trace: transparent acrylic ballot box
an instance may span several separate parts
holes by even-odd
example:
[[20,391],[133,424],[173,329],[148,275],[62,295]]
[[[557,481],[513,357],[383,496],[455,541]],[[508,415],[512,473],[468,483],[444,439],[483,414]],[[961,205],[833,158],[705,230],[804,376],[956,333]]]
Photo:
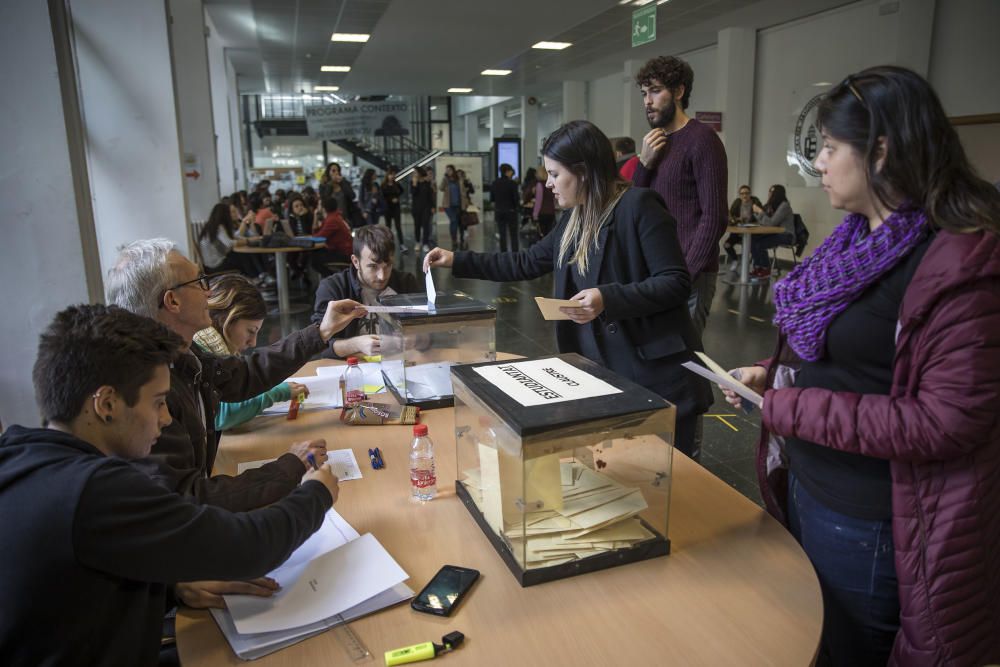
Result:
[[[451,406],[453,402],[449,366],[495,360],[496,309],[461,292],[438,292],[433,310],[378,314],[378,322],[382,360],[381,367],[387,388],[400,404],[414,405],[426,409]],[[386,306],[427,306],[426,294],[395,295],[382,298],[380,304]]]
[[457,366],[451,369],[455,408],[457,491],[468,511],[523,587],[669,554],[668,523],[675,415],[675,406],[655,394],[578,355],[566,354],[539,358]]

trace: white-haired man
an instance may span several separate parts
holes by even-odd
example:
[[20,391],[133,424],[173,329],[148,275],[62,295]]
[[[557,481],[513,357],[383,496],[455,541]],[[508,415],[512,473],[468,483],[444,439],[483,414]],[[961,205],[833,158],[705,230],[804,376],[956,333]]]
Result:
[[269,347],[255,350],[244,356],[212,357],[189,345],[196,331],[211,326],[207,301],[208,279],[167,239],[139,240],[122,247],[114,267],[109,271],[106,282],[107,302],[159,321],[180,336],[190,347],[171,367],[171,389],[166,402],[174,421],[162,431],[149,456],[134,463],[172,490],[194,497],[198,502],[219,506],[234,511],[245,511],[276,502],[295,488],[303,477],[309,452],[321,463],[326,459],[326,443],[322,440],[293,443],[288,453],[262,467],[237,476],[211,475],[220,437],[214,427],[218,402],[246,400],[278,384],[327,347],[331,337],[365,312],[359,303],[347,300],[330,303],[321,322],[293,333]]

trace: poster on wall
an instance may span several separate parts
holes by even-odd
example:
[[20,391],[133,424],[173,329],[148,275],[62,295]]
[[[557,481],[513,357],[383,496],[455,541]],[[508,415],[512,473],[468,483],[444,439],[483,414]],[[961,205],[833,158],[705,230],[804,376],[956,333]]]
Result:
[[355,139],[361,137],[410,136],[410,111],[408,102],[398,101],[396,102],[355,102],[342,104],[312,105],[304,107],[308,134],[312,139],[325,140]]

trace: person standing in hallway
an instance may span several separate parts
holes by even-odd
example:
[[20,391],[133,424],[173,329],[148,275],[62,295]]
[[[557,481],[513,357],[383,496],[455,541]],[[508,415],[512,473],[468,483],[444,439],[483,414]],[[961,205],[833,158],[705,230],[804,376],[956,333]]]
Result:
[[518,184],[513,181],[514,170],[511,165],[504,163],[499,168],[500,176],[492,183],[491,190],[497,228],[500,238],[500,250],[505,253],[508,249],[508,236],[510,240],[510,249],[517,253],[519,246],[518,213],[520,206],[520,194]]
[[686,115],[693,85],[693,71],[686,61],[673,57],[657,57],[647,62],[636,75],[651,130],[643,139],[639,160],[632,180],[635,185],[652,188],[663,197],[669,212],[677,221],[677,232],[692,281],[689,309],[696,328],[701,336],[706,324],[715,292],[718,270],[718,244],[727,227],[726,191],[727,187],[727,157],[722,142],[711,128]]
[[1000,419],[1000,193],[975,173],[936,94],[922,76],[903,68],[883,65],[850,76],[832,89],[817,106],[817,123],[823,143],[815,164],[832,207],[847,212],[845,219],[813,253],[774,287],[778,344],[770,363],[733,370],[733,374],[764,397],[756,466],[767,511],[786,524],[812,562],[821,585],[824,611],[820,662],[840,666],[874,665],[975,667],[1000,661]]
[[440,185],[441,197],[441,207],[449,219],[449,229],[453,250],[465,249],[465,231],[461,224],[460,215],[468,206],[469,201],[462,183],[454,166],[447,165]]
[[411,180],[411,209],[414,220],[415,242],[414,251],[419,252],[422,246],[425,252],[431,250],[432,224],[435,203],[432,177],[427,169],[423,167],[418,167],[414,170]]
[[551,190],[546,187],[547,173],[542,165],[538,169],[538,180],[535,186],[535,192],[533,200],[532,216],[538,225],[540,237],[547,235],[552,229],[555,223],[555,199]]
[[676,225],[655,191],[633,187],[618,176],[609,139],[589,121],[573,121],[552,132],[541,150],[548,175],[547,184],[565,213],[552,232],[526,250],[503,253],[450,252],[437,247],[424,257],[424,272],[433,267],[453,267],[454,276],[499,281],[530,280],[553,272],[553,297],[580,301],[581,307],[562,309],[571,319],[556,322],[557,347],[561,353],[575,352],[661,395],[678,407],[674,446],[688,455],[694,453],[696,420],[712,403],[711,387],[702,378],[685,370],[680,363],[693,360],[701,345],[687,310],[690,281],[676,233]]
[[399,247],[401,254],[406,254],[409,248],[405,247],[401,224],[401,208],[400,201],[402,190],[395,178],[397,172],[394,167],[390,167],[386,172],[381,187],[382,199],[384,203],[385,217],[385,225],[391,229],[394,223]]
[[[632,182],[641,187],[651,187],[663,197],[668,211],[677,221],[677,232],[691,278],[691,291],[688,304],[691,317],[698,336],[702,339],[716,289],[719,266],[719,243],[727,227],[726,191],[728,186],[727,157],[722,142],[711,128],[686,115],[693,84],[693,71],[686,61],[673,57],[657,57],[647,62],[636,75],[651,130],[644,138]],[[699,418],[692,457],[699,461],[703,426]]]
[[630,137],[618,137],[613,140],[613,145],[616,162],[616,166],[619,171],[619,175],[627,181],[631,181],[638,163],[638,157],[636,154],[636,145],[634,140]]

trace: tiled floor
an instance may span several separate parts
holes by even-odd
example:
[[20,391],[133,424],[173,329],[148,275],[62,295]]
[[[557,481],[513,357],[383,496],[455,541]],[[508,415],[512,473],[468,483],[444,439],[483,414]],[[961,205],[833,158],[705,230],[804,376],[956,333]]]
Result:
[[[704,342],[707,353],[726,368],[749,364],[770,355],[775,341],[775,331],[770,322],[773,312],[768,285],[740,288],[725,284],[720,279],[705,334]],[[537,356],[555,352],[554,325],[541,319],[533,299],[534,295],[550,295],[552,287],[551,275],[534,280],[503,284],[455,278],[447,271],[438,271],[436,277],[438,289],[460,289],[497,307],[497,349],[526,356]],[[723,401],[720,393],[716,389],[716,401],[705,417],[702,465],[755,502],[761,503],[754,467],[753,449],[759,431],[759,412],[746,416]],[[469,242],[471,250],[497,251],[498,246],[489,217],[472,230]],[[410,252],[397,257],[397,269],[419,272],[423,253],[414,253],[410,242]],[[279,334],[276,318],[265,321],[261,340],[274,341]],[[439,214],[438,238],[445,247],[450,247],[447,224]],[[308,321],[309,312],[295,316],[296,326],[304,326]],[[412,230],[412,223],[404,218],[404,229]]]

